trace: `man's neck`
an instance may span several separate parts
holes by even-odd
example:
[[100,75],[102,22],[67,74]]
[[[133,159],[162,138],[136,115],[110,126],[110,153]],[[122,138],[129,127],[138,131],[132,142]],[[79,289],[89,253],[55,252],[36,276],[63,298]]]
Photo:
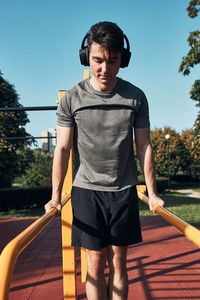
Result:
[[106,84],[97,81],[94,77],[91,77],[90,79],[90,83],[94,90],[95,89],[97,91],[104,92],[108,92],[112,91],[115,87],[117,83],[117,78],[110,83],[109,84],[105,83]]

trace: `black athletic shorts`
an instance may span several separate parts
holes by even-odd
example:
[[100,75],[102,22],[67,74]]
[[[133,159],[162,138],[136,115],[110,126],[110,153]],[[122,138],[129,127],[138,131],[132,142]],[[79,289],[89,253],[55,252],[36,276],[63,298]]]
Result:
[[142,240],[139,216],[137,191],[135,186],[121,191],[115,192],[95,191],[76,187],[72,187],[71,198],[73,213],[72,236],[72,246],[82,247],[91,250],[95,250],[103,248],[109,245],[122,246],[129,245],[141,242]]

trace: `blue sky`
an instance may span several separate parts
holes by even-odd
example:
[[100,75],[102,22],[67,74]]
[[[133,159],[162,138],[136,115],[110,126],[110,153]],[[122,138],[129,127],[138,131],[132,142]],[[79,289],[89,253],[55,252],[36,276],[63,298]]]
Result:
[[[129,39],[132,55],[131,61],[128,68],[120,70],[119,76],[141,88],[145,93],[149,101],[151,128],[170,126],[179,132],[193,126],[198,111],[194,102],[189,97],[189,91],[195,79],[199,79],[197,72],[197,67],[193,69],[190,75],[185,77],[177,71],[182,58],[189,50],[186,40],[190,32],[199,28],[199,17],[191,20],[188,16],[186,10],[189,0],[105,0],[99,1],[37,0],[33,1],[25,0],[9,0],[1,2],[0,19],[0,69],[5,79],[15,86],[16,90],[20,97],[20,103],[25,106],[55,105],[58,97],[58,90],[64,90],[68,89],[83,79],[84,67],[79,64],[79,51],[83,37],[90,27],[96,22],[106,20],[116,22],[122,29]],[[30,122],[26,127],[27,131],[35,136],[41,136],[41,130],[55,127],[56,121],[55,111],[49,112],[28,112]]]

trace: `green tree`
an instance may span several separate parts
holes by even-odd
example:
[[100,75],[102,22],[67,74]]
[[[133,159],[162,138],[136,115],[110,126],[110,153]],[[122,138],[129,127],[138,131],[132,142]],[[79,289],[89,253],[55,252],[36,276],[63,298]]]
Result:
[[40,149],[34,149],[33,151],[32,149],[34,156],[34,160],[30,165],[26,172],[18,181],[22,187],[36,187],[47,186],[51,186],[51,178],[52,168],[53,154],[48,152],[43,151]]
[[189,151],[190,155],[190,161],[189,170],[188,170],[191,176],[195,179],[200,179],[200,114],[199,114],[192,129],[188,130],[182,132],[182,136],[181,137],[184,141],[186,148]]
[[[180,137],[180,135],[174,130],[169,127],[165,127],[164,129],[158,128],[151,131],[151,141],[153,149],[154,155],[155,167],[156,173],[160,176],[168,176],[168,160],[170,156],[170,172],[171,176],[175,176],[180,172],[185,173],[188,168],[190,161],[189,150],[186,149],[184,142]],[[166,135],[170,135],[170,139],[166,139]]]
[[[21,111],[17,111],[13,112],[0,112],[0,187],[10,187],[15,177],[23,173],[28,165],[27,160],[25,166],[23,163],[23,157],[22,152],[25,146],[30,145],[33,141],[32,137],[27,133],[25,129],[25,125],[29,122],[26,112]],[[2,73],[0,71],[0,107],[8,108],[11,107],[22,107],[19,103],[19,97],[15,90],[14,86],[10,84],[2,77]],[[6,140],[3,138],[11,138],[14,137],[26,137],[26,139],[14,139]]]
[[[200,63],[200,31],[198,28],[196,31],[190,32],[190,34],[187,40],[187,41],[189,45],[190,49],[186,56],[182,58],[182,61],[179,67],[179,72],[182,72],[183,75],[189,75],[192,68],[196,65]],[[187,8],[188,15],[191,19],[197,17],[200,9],[199,7],[200,5],[200,0],[191,0]],[[196,80],[193,85],[190,92],[190,98],[195,101],[197,101],[197,102],[196,106],[200,106],[200,80]]]
[[199,111],[197,118],[193,127],[193,135],[192,154],[194,161],[194,165],[192,169],[192,176],[196,179],[200,179],[200,113]]

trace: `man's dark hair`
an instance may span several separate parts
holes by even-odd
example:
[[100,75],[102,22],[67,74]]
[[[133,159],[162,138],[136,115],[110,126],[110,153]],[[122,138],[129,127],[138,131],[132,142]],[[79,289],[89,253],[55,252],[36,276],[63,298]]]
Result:
[[90,29],[87,35],[87,44],[90,49],[90,47],[93,42],[97,43],[103,47],[111,50],[122,52],[124,46],[123,31],[119,28],[117,24],[110,22],[106,21],[104,22],[100,22],[93,25]]

